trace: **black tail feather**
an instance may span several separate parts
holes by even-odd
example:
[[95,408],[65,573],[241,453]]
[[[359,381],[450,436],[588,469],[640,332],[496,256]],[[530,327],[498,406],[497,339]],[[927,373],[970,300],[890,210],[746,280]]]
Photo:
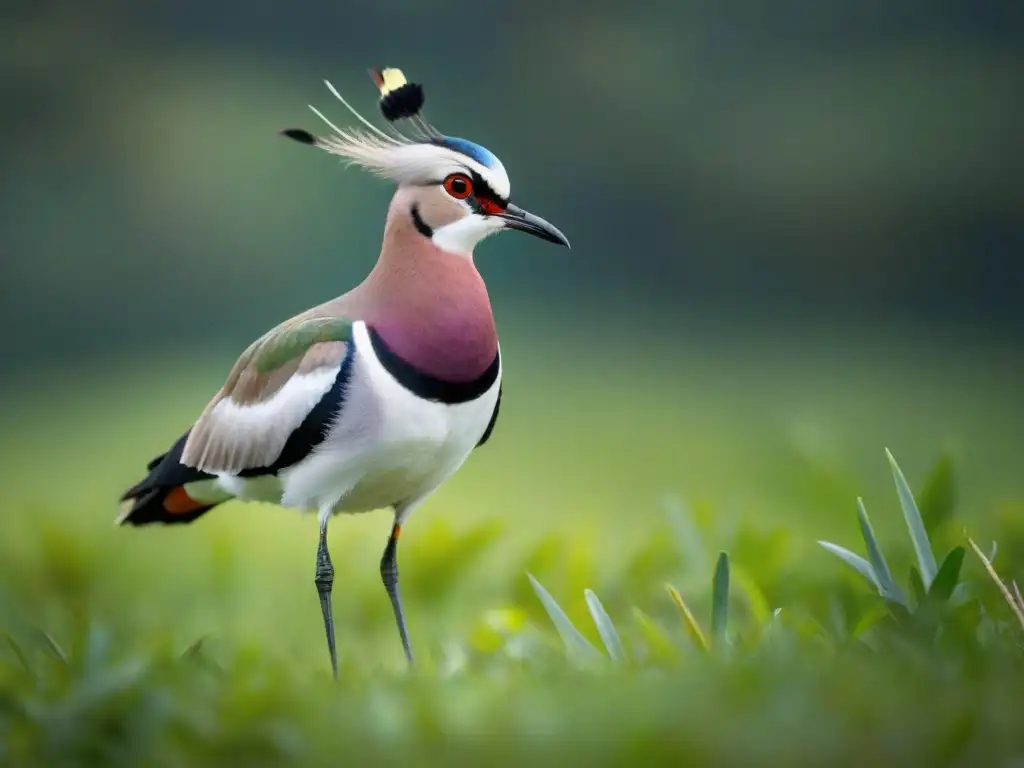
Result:
[[190,523],[217,505],[217,503],[205,505],[194,502],[184,493],[183,486],[189,483],[214,478],[209,474],[179,463],[188,435],[187,431],[168,452],[151,460],[147,466],[149,472],[145,478],[124,492],[120,500],[125,504],[117,522],[122,525],[143,525],[155,523],[170,524]]
[[186,511],[170,511],[165,504],[170,493],[181,488],[180,487],[150,491],[139,497],[131,499],[131,506],[127,508],[118,519],[118,524],[123,525],[139,526],[157,523],[164,524],[183,524],[193,522],[218,504],[191,507]]

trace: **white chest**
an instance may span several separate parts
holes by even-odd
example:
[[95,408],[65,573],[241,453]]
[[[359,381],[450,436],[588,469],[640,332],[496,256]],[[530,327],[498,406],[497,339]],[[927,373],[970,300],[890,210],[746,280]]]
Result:
[[381,369],[372,371],[378,407],[377,444],[374,454],[378,460],[389,466],[407,465],[427,472],[435,469],[442,469],[456,459],[461,461],[477,443],[491,418],[497,397],[497,389],[500,379],[481,397],[465,403],[450,404],[422,399],[406,389]]
[[432,492],[459,468],[478,443],[494,413],[501,379],[501,370],[492,386],[477,399],[454,404],[422,399],[394,379],[377,358],[363,322],[353,326],[355,357],[341,412],[321,448],[286,480],[286,497],[292,487],[298,496],[315,496],[319,505],[335,494],[339,510],[350,512],[367,511],[397,504],[416,504]]

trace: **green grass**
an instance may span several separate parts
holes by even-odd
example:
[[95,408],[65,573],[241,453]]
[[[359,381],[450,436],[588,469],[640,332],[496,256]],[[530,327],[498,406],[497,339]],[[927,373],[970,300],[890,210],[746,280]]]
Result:
[[[1013,426],[1023,424],[1016,369],[989,357],[979,377],[969,351],[872,347],[788,351],[785,344],[740,350],[681,343],[668,362],[617,341],[616,366],[542,345],[526,354],[514,338],[502,344],[510,360],[502,413],[494,438],[408,525],[399,553],[403,593],[418,664],[408,673],[376,567],[389,527],[385,513],[338,520],[331,528],[341,680],[331,680],[313,580],[316,522],[269,506],[230,504],[185,529],[116,529],[116,495],[185,426],[223,373],[221,364],[119,362],[120,381],[90,369],[9,383],[0,439],[5,507],[0,522],[0,765],[308,765],[659,764],[999,764],[1024,755],[1019,716],[1024,628],[967,540],[968,532],[987,555],[998,541],[993,567],[1007,582],[1024,580],[1024,495]],[[891,447],[900,472],[885,459]]]

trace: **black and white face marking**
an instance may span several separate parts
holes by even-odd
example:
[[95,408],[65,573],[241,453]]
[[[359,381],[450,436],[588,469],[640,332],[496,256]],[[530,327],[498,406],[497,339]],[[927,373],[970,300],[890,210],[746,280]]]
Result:
[[[478,242],[490,235],[505,229],[515,229],[551,242],[568,247],[569,241],[555,226],[510,202],[508,178],[500,161],[481,147],[461,140],[446,140],[441,146],[453,153],[465,154],[465,160],[454,163],[442,172],[439,167],[437,174],[417,184],[424,187],[439,187],[446,196],[460,205],[466,213],[457,219],[441,225],[430,225],[415,206],[411,211],[414,224],[421,234],[431,238],[440,249],[469,256]],[[462,145],[469,147],[473,152],[461,152]],[[505,191],[500,193],[496,186]]]
[[440,184],[446,193],[451,197],[460,201],[464,201],[472,212],[481,215],[494,215],[503,213],[508,204],[508,198],[499,195],[477,171],[468,168],[463,172],[455,172],[450,174],[442,180],[434,183]]

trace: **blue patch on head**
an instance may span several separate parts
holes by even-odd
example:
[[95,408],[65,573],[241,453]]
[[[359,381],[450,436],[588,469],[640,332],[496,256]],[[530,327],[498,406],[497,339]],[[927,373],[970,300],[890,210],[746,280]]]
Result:
[[496,156],[488,150],[482,146],[467,140],[455,137],[446,137],[434,140],[436,144],[443,146],[465,155],[484,166],[490,168],[497,166],[499,162]]

